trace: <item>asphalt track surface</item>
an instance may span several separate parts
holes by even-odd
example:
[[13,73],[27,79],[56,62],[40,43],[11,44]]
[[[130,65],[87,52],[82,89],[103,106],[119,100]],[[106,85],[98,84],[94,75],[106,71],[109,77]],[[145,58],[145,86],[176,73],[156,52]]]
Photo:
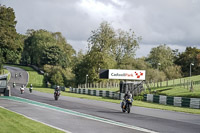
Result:
[[[119,133],[132,133],[151,132],[174,133],[200,133],[200,115],[191,114],[178,112],[147,108],[139,107],[131,107],[131,114],[122,113],[119,104],[77,98],[62,96],[62,93],[58,101],[54,101],[53,94],[42,93],[33,90],[33,93],[29,93],[28,89],[26,89],[24,94],[20,94],[19,88],[22,84],[26,84],[28,81],[28,77],[27,73],[21,69],[12,67],[6,67],[11,73],[11,78],[9,82],[10,87],[15,80],[17,85],[16,89],[11,87],[11,92],[12,96],[21,97],[16,100],[11,99],[9,100],[0,98],[0,106],[10,110],[24,115],[33,119],[69,132],[78,133],[100,133],[104,132]],[[22,77],[15,77],[15,73],[22,73]],[[30,100],[36,101],[36,103],[29,101]],[[23,99],[29,99],[28,102]]]

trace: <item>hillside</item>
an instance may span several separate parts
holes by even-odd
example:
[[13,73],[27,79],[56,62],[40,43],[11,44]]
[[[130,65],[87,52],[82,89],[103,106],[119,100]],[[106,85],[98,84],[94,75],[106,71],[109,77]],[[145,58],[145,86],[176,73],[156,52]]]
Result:
[[[198,76],[187,77],[178,79],[155,83],[149,83],[150,91],[150,93],[161,95],[173,96],[188,97],[196,98],[200,98],[200,75],[196,75]],[[149,91],[148,89],[147,91]]]

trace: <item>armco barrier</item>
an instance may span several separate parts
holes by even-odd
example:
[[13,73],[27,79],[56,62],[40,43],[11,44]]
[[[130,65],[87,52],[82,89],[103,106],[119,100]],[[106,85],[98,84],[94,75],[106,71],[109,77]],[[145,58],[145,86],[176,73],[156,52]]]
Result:
[[167,105],[170,105],[182,107],[188,107],[193,108],[200,109],[200,98],[193,98],[177,97],[165,96],[161,95],[145,94],[143,100],[146,101],[156,103]]
[[85,89],[75,88],[70,88],[70,92],[75,93],[84,94],[96,96],[108,97],[114,99],[121,99],[119,100],[123,99],[124,95],[124,93],[118,93],[109,91],[97,90],[87,89],[83,88]]

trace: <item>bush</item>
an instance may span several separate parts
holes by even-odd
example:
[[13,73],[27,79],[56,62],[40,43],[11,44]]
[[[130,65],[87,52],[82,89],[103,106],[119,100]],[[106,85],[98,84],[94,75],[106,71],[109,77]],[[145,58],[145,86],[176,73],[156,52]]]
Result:
[[52,84],[57,85],[63,86],[64,85],[64,81],[62,75],[58,70],[55,74],[53,74],[50,80]]

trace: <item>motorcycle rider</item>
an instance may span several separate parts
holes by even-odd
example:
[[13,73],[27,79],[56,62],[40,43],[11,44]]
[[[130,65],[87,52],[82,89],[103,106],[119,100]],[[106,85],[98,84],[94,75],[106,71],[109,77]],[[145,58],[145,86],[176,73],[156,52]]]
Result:
[[16,85],[14,81],[13,83],[13,87],[14,89]]
[[20,88],[21,94],[22,94],[24,90],[24,86],[23,84]]
[[58,93],[58,97],[60,94],[60,87],[58,86],[56,86],[54,94]]
[[121,104],[121,105],[123,109],[126,104],[126,100],[131,99],[131,104],[133,102],[132,93],[131,95],[130,91],[127,91],[125,94]]
[[131,95],[130,91],[127,91],[124,96],[124,100],[131,99],[132,99],[132,93]]
[[31,93],[33,88],[32,84],[31,83],[29,90]]

